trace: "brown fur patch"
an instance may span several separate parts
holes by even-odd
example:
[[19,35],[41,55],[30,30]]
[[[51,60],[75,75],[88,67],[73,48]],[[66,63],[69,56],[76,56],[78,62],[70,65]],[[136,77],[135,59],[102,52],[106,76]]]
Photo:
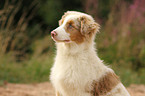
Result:
[[96,33],[99,28],[99,24],[97,24],[97,23],[93,21],[89,18],[85,16],[81,16],[80,20],[81,22],[81,33],[85,35],[86,33],[86,35],[91,34],[92,34]]
[[66,32],[70,34],[70,36],[71,40],[76,42],[78,44],[82,44],[80,43],[84,42],[84,36],[81,34],[79,26],[75,24],[76,23],[72,20],[70,20],[66,23],[65,28]]
[[99,82],[93,82],[93,88],[95,88],[91,91],[93,95],[93,96],[97,96],[104,95],[108,92],[109,92],[120,82],[119,78],[115,73],[111,72],[108,73],[104,76],[101,78],[100,78]]

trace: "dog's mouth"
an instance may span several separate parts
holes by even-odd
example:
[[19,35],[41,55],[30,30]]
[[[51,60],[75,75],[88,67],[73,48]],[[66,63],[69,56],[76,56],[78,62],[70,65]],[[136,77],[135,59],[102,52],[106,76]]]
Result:
[[61,42],[70,43],[72,41],[70,40],[60,40],[52,36],[52,39],[56,42]]
[[52,39],[56,42],[63,42],[68,43],[72,41],[68,39],[66,39],[62,40],[57,38],[56,36],[59,35],[54,31],[52,31],[51,34]]

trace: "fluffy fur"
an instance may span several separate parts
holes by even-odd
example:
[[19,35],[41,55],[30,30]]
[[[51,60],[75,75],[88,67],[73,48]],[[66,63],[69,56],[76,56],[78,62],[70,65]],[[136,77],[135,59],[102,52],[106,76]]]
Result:
[[116,75],[113,70],[104,65],[102,61],[97,55],[95,50],[94,43],[95,45],[94,40],[95,36],[99,29],[99,26],[91,16],[83,13],[72,11],[68,11],[63,15],[61,20],[59,22],[59,27],[52,31],[51,34],[54,41],[56,41],[57,51],[55,62],[51,70],[51,74],[50,79],[54,87],[56,92],[56,96],[130,96],[129,94]]

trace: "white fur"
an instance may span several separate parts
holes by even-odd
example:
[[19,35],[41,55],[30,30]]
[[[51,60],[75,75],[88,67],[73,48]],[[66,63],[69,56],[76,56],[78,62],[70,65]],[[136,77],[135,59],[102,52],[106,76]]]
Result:
[[61,26],[59,27],[54,30],[57,34],[56,39],[61,40],[70,40],[70,36],[69,38],[70,34],[66,32],[63,26]]
[[70,36],[69,38],[70,34],[66,32],[64,27],[65,27],[66,24],[69,19],[74,18],[71,16],[67,16],[69,17],[65,17],[67,18],[65,19],[63,24],[54,30],[57,34],[56,39],[61,40],[70,40]]
[[[93,81],[98,79],[108,71],[112,71],[112,70],[103,65],[102,61],[96,56],[95,51],[91,50],[87,50],[85,51],[81,49],[84,49],[79,47],[81,46],[74,46],[74,50],[76,50],[76,51],[72,52],[74,51],[69,52],[69,49],[64,45],[66,44],[57,44],[57,55],[55,61],[55,63],[52,69],[51,78],[52,83],[53,83],[56,90],[60,92],[63,96],[91,96],[91,95],[85,92],[86,88],[90,88],[89,91],[91,88],[91,84]],[[79,49],[79,50],[77,53],[77,49]],[[83,44],[82,47],[84,47]]]
[[[81,44],[76,44],[78,43],[72,42],[71,44],[61,42],[63,43],[56,43],[57,47],[57,54],[55,60],[55,62],[51,70],[51,74],[50,79],[56,91],[56,96],[93,96],[89,93],[86,92],[92,90],[92,86],[91,85],[94,80],[98,80],[108,72],[112,72],[114,71],[103,64],[102,60],[100,60],[95,51],[94,44],[94,42],[85,42]],[[57,38],[58,38],[62,40],[66,39],[70,39],[68,34],[64,31],[65,22],[71,18],[73,17],[67,17],[69,18],[65,19],[64,24],[54,30],[59,33]],[[121,95],[110,95],[113,96],[130,96],[122,84],[118,84],[110,93],[107,94],[112,94],[115,89],[116,91],[116,88],[121,88]]]
[[[124,87],[122,83],[120,83],[112,90],[110,91],[112,92],[107,93],[106,96],[130,96],[130,95],[127,91],[125,87]],[[119,89],[120,92],[118,92]]]

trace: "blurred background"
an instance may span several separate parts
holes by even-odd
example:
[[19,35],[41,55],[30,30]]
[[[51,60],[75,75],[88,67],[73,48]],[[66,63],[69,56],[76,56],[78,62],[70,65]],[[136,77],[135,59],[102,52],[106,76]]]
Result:
[[93,16],[97,22],[101,25],[100,33],[96,37],[96,45],[98,54],[101,59],[104,60],[105,64],[111,67],[119,75],[122,82],[127,86],[131,84],[145,84],[145,5],[145,0],[0,0],[0,86],[6,82],[15,83],[35,83],[49,81],[50,69],[53,63],[56,48],[53,40],[51,39],[50,34],[51,30],[52,30],[58,26],[58,21],[64,13],[69,10],[79,11],[87,13]]

